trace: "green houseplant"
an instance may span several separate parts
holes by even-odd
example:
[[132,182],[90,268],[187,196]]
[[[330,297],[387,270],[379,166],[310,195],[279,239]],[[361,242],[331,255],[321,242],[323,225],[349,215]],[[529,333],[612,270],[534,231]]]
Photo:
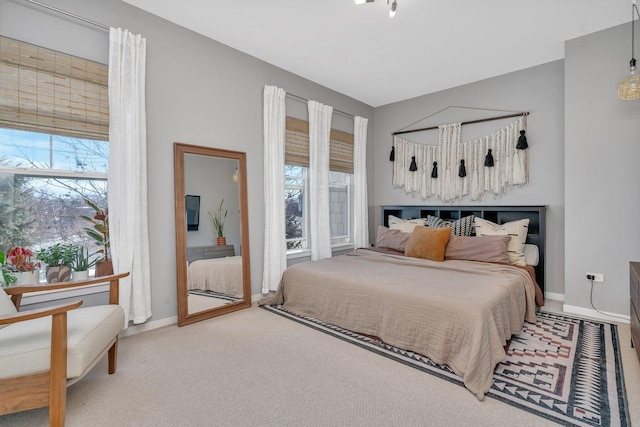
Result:
[[214,215],[210,213],[212,212],[208,212],[212,218],[215,230],[217,234],[217,245],[226,245],[226,239],[223,234],[225,221],[228,213],[228,209],[224,209],[223,213],[223,207],[224,199],[222,199]]
[[88,270],[96,264],[98,260],[97,258],[90,258],[93,256],[89,254],[88,249],[84,247],[76,246],[74,255],[71,261],[70,266],[73,270],[72,275],[72,279],[77,280],[86,279],[88,276]]
[[10,267],[4,264],[5,258],[4,252],[0,251],[0,265],[1,275],[0,279],[2,280],[2,286],[7,287],[11,285],[16,282],[17,278],[12,272]]
[[47,265],[46,270],[46,278],[48,283],[56,283],[70,280],[71,276],[71,268],[70,266],[76,252],[76,247],[72,244],[65,244],[57,243],[41,249],[36,254],[37,259],[43,262]]
[[107,210],[98,206],[98,204],[87,198],[84,198],[84,203],[94,210],[94,215],[90,216],[80,215],[81,218],[92,224],[91,227],[84,228],[85,232],[94,240],[95,245],[99,248],[94,254],[100,254],[96,261],[96,276],[101,276],[113,274],[113,268],[111,259],[108,214]]

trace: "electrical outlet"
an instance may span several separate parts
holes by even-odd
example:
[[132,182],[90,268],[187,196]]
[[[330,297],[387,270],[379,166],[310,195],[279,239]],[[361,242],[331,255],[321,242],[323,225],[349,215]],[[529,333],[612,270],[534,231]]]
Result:
[[592,277],[594,282],[600,282],[600,283],[604,282],[604,274],[598,273],[593,273],[588,272],[587,271],[586,276],[589,281]]

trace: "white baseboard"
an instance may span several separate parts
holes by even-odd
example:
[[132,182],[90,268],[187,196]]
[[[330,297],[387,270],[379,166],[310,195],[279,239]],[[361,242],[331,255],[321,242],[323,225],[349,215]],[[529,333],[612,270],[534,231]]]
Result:
[[602,311],[602,313],[597,311],[593,309],[563,304],[563,312],[570,314],[576,314],[581,316],[588,317],[609,322],[630,323],[630,316],[613,313],[606,312]]
[[178,321],[177,315],[149,322],[137,325],[130,326],[119,334],[120,338],[131,336],[139,333],[148,331],[166,326],[173,325],[177,325],[177,319]]
[[564,302],[565,300],[565,295],[563,294],[556,293],[550,292],[546,292],[545,295],[545,299],[549,299],[557,301],[561,301]]
[[[177,325],[177,315],[157,320],[142,324],[130,326],[118,335],[122,338],[134,335],[139,333],[148,331],[166,326],[173,325]],[[264,295],[260,293],[251,296],[251,300],[252,304],[258,301],[264,297]]]

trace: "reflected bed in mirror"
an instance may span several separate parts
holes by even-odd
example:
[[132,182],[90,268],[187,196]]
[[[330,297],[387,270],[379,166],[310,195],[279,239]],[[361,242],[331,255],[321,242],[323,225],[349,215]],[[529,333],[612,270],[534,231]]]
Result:
[[[246,153],[178,143],[174,143],[175,202],[176,216],[176,250],[178,305],[178,324],[181,326],[251,306],[247,199],[246,180]],[[198,225],[194,228],[192,218],[199,217]],[[197,198],[198,204],[188,203]]]

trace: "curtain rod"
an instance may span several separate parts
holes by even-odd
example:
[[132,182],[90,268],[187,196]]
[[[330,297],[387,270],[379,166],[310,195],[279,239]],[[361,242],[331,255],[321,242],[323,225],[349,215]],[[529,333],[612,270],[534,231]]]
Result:
[[[286,91],[286,96],[290,97],[294,99],[302,102],[307,103],[309,100],[300,96],[287,92]],[[333,113],[334,112],[341,114],[350,118],[356,117],[352,114],[347,113],[336,109],[333,109]]]
[[[509,118],[529,115],[529,112],[519,112],[521,113],[516,113],[508,115],[499,116],[488,118],[469,121],[460,123],[461,125],[465,125],[478,123],[497,120]],[[438,129],[440,126],[433,126],[429,127],[421,128],[412,130],[398,131],[391,134],[393,135],[397,135],[415,132],[425,131],[429,130]]]
[[80,16],[57,8],[35,0],[23,0],[33,4],[67,16],[90,24],[108,31],[110,30],[110,27],[100,23],[91,20]]

